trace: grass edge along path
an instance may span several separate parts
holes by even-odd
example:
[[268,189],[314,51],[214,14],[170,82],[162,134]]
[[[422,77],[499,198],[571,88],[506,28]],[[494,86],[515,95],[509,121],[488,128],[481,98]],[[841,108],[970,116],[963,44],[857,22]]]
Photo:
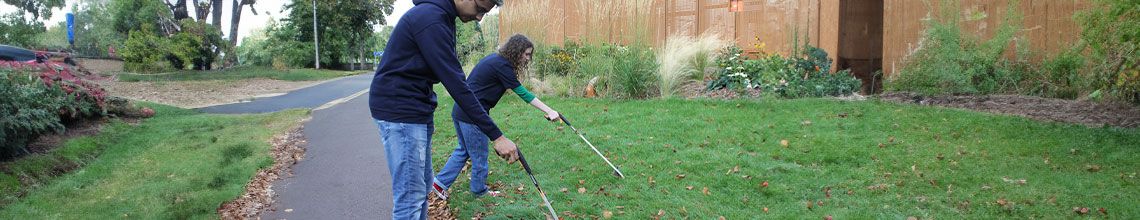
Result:
[[[830,99],[686,100],[681,99],[618,101],[604,99],[544,98],[544,102],[567,116],[628,178],[619,180],[605,163],[565,126],[541,120],[541,114],[516,98],[506,97],[491,113],[497,124],[525,151],[535,173],[562,218],[574,219],[606,218],[657,219],[689,218],[714,219],[723,216],[729,219],[819,219],[828,216],[839,219],[892,219],[948,217],[965,219],[1107,217],[1136,218],[1140,213],[1131,201],[1140,200],[1137,173],[1140,169],[1140,129],[1089,127],[953,109],[896,104],[876,101],[845,102]],[[492,156],[488,184],[506,196],[475,198],[468,191],[468,173],[463,173],[450,190],[449,205],[458,218],[545,218],[545,208],[522,168]],[[457,144],[450,114],[453,102],[439,90],[440,98],[432,149],[433,165],[438,171]],[[1083,215],[1080,208],[1092,210]]]
[[105,148],[74,172],[57,177],[31,189],[25,196],[5,206],[0,212],[0,219],[102,219],[125,218],[156,219],[218,219],[218,205],[242,195],[246,184],[258,169],[272,165],[274,161],[268,152],[272,147],[268,142],[274,135],[300,125],[301,121],[312,112],[308,109],[297,109],[264,114],[224,115],[205,114],[169,106],[144,103],[157,111],[156,116],[136,125],[116,124],[94,136],[71,140],[58,150],[65,151],[76,148]]

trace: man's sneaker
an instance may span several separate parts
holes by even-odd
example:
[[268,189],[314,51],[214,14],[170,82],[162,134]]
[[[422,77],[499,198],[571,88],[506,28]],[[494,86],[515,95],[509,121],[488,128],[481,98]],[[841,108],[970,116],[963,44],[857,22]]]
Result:
[[445,191],[438,183],[434,183],[433,181],[432,188],[432,192],[433,192],[440,198],[444,200],[448,199],[447,198],[447,194],[446,196]]

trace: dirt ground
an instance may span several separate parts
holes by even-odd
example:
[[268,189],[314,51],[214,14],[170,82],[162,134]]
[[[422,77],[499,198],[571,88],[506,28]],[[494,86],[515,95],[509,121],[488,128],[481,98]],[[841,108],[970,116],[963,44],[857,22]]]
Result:
[[161,82],[119,82],[112,77],[102,80],[94,81],[104,88],[111,95],[130,99],[157,103],[185,108],[196,108],[249,101],[257,97],[265,97],[285,94],[290,91],[315,85],[327,81],[286,81],[260,78],[235,81],[183,81]]
[[881,100],[900,103],[947,107],[974,110],[998,114],[1014,115],[1044,121],[1055,121],[1080,124],[1091,126],[1101,126],[1106,125],[1116,127],[1132,128],[1140,126],[1140,109],[1135,106],[1126,104],[1110,104],[1082,101],[1043,98],[1030,96],[1009,95],[961,96],[939,95],[923,95],[915,93],[902,92],[904,93],[888,93],[880,95]]

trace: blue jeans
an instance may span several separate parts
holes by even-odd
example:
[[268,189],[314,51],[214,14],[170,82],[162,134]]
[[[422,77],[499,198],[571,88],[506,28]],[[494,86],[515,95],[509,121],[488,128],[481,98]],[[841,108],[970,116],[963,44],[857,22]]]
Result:
[[444,166],[436,176],[436,182],[446,189],[452,185],[469,158],[471,161],[470,177],[471,175],[470,188],[471,192],[478,196],[486,192],[487,188],[485,184],[488,173],[488,160],[489,138],[475,125],[459,121],[454,121],[457,132],[458,140],[459,144],[454,151]]
[[394,203],[393,212],[393,219],[427,219],[428,202],[427,198],[433,174],[430,153],[431,135],[434,129],[433,124],[421,124],[401,123],[376,120],[383,145],[392,182],[392,191]]

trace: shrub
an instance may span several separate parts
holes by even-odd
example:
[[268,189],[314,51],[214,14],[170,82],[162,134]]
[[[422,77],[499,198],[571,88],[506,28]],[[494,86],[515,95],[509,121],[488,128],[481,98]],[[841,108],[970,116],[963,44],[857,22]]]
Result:
[[135,30],[131,30],[128,35],[128,39],[124,43],[124,48],[117,54],[124,60],[124,69],[128,71],[146,73],[155,72],[165,70],[166,63],[167,39],[160,37],[154,33],[153,27],[148,24],[143,24],[141,29]]
[[[541,76],[553,75],[556,76],[565,76],[576,71],[580,63],[580,59],[584,58],[589,52],[587,48],[577,42],[566,40],[561,48],[557,47],[546,46],[545,49],[534,52],[534,60],[530,66],[536,70],[535,72]],[[536,50],[541,49],[537,45]]]
[[84,118],[99,117],[107,114],[107,103],[104,90],[95,84],[85,81],[68,67],[44,63],[32,65],[26,65],[16,62],[2,62],[0,66],[0,111],[0,122],[0,158],[6,158],[26,153],[26,143],[43,134],[63,132],[63,122]]
[[899,73],[886,81],[885,86],[888,91],[912,91],[929,94],[987,94],[1005,92],[1015,89],[1021,81],[1021,76],[1034,74],[1026,72],[1024,61],[1007,59],[1002,57],[1007,53],[1006,49],[1013,41],[1019,29],[1021,18],[1015,7],[1008,7],[1005,19],[996,31],[993,38],[984,41],[972,34],[964,34],[960,29],[960,21],[958,3],[945,1],[942,16],[928,20],[920,48],[907,57]]
[[39,78],[24,74],[18,74],[11,72],[0,70],[0,93],[0,114],[4,114],[0,121],[0,158],[6,158],[16,155],[27,153],[25,146],[31,139],[42,134],[55,133],[63,133],[64,126],[59,122],[59,117],[53,110],[60,108],[62,103],[52,101],[58,96],[59,90],[50,90],[41,85]]
[[1082,27],[1081,38],[1084,44],[1088,46],[1091,75],[1087,77],[1091,88],[1099,91],[1104,89],[1108,96],[1140,104],[1140,53],[1140,22],[1140,4],[1140,0],[1098,0],[1088,9],[1079,13],[1075,16]]
[[741,55],[742,51],[739,47],[731,46],[722,50],[717,61],[717,65],[722,68],[715,72],[714,79],[707,84],[706,89],[712,90],[719,89],[741,90],[748,89],[754,89],[762,91],[771,91],[783,98],[834,96],[851,94],[860,88],[861,82],[857,79],[851,76],[849,71],[841,71],[837,73],[829,73],[831,60],[827,58],[827,51],[805,44],[801,51],[805,53],[788,58],[775,54],[761,53],[758,58],[754,59]]

